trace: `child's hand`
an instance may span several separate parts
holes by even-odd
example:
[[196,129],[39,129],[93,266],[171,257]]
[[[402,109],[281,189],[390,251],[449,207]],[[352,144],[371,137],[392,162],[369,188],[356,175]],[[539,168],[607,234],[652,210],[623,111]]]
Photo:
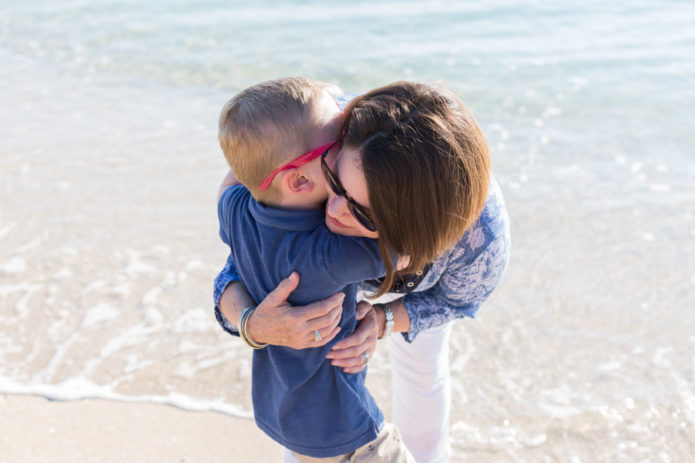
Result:
[[224,178],[219,188],[217,198],[217,203],[224,192],[228,187],[235,185],[240,184],[239,180],[235,176],[232,170],[230,169]]

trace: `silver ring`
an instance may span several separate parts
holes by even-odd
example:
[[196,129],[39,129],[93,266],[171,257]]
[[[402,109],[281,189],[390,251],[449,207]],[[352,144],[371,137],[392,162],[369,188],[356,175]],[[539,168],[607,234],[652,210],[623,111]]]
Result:
[[321,341],[322,339],[321,335],[320,334],[319,330],[315,330],[314,332],[315,340],[317,343]]
[[369,353],[367,352],[365,352],[361,355],[363,356],[365,360],[365,364],[369,362],[370,356],[369,358]]

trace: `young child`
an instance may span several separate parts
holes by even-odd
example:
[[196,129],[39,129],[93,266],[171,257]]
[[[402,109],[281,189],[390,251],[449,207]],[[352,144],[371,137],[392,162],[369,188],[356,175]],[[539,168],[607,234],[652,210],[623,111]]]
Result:
[[341,113],[326,85],[301,78],[287,78],[260,83],[241,92],[225,105],[220,118],[219,141],[233,174],[242,183],[225,189],[218,202],[221,239],[231,247],[231,257],[253,300],[260,301],[294,270],[300,274],[300,284],[288,299],[292,305],[304,305],[342,291],[345,295],[339,335],[331,342],[321,347],[298,350],[283,346],[261,345],[250,339],[245,329],[255,307],[244,308],[236,326],[242,339],[254,348],[252,387],[254,412],[257,425],[272,438],[293,452],[299,461],[364,461],[409,462],[414,461],[402,442],[396,428],[384,422],[383,416],[365,385],[366,370],[356,374],[345,374],[340,367],[333,367],[325,357],[333,344],[355,330],[355,300],[358,281],[384,276],[385,269],[375,240],[334,235],[325,226],[322,204],[328,195],[319,159],[323,153],[338,152],[334,142]]

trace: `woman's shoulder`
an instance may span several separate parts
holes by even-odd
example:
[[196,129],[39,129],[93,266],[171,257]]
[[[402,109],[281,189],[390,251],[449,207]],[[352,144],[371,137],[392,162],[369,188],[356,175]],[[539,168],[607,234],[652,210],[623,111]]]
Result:
[[500,187],[495,177],[491,175],[486,202],[483,210],[477,222],[479,226],[499,226],[508,223],[509,218],[505,201]]
[[511,246],[508,214],[500,188],[495,179],[491,178],[490,188],[484,209],[479,218],[467,229],[459,240],[451,248],[436,259],[418,290],[424,290],[434,285],[445,275],[449,275],[461,283],[470,284],[470,279],[476,275],[485,274],[492,276],[500,273],[506,266],[509,260]]
[[479,217],[464,233],[459,241],[450,249],[449,258],[459,256],[462,254],[477,254],[482,250],[490,246],[493,242],[502,240],[506,242],[509,238],[509,217],[504,199],[500,188],[495,178],[491,176],[489,189],[485,205]]

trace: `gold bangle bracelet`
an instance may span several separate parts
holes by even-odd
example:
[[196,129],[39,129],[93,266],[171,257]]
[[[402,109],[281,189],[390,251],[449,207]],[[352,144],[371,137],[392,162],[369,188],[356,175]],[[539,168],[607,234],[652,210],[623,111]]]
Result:
[[261,344],[254,341],[249,335],[247,331],[247,327],[248,321],[256,308],[255,306],[250,306],[243,309],[240,315],[239,320],[239,327],[238,325],[239,333],[241,338],[246,344],[254,349],[259,349],[263,348],[267,346],[267,344]]
[[268,344],[260,344],[255,342],[250,336],[247,329],[248,321],[252,315],[255,310],[255,307],[251,307],[246,310],[242,319],[241,328],[240,333],[242,338],[246,344],[255,349],[260,349],[266,346]]

